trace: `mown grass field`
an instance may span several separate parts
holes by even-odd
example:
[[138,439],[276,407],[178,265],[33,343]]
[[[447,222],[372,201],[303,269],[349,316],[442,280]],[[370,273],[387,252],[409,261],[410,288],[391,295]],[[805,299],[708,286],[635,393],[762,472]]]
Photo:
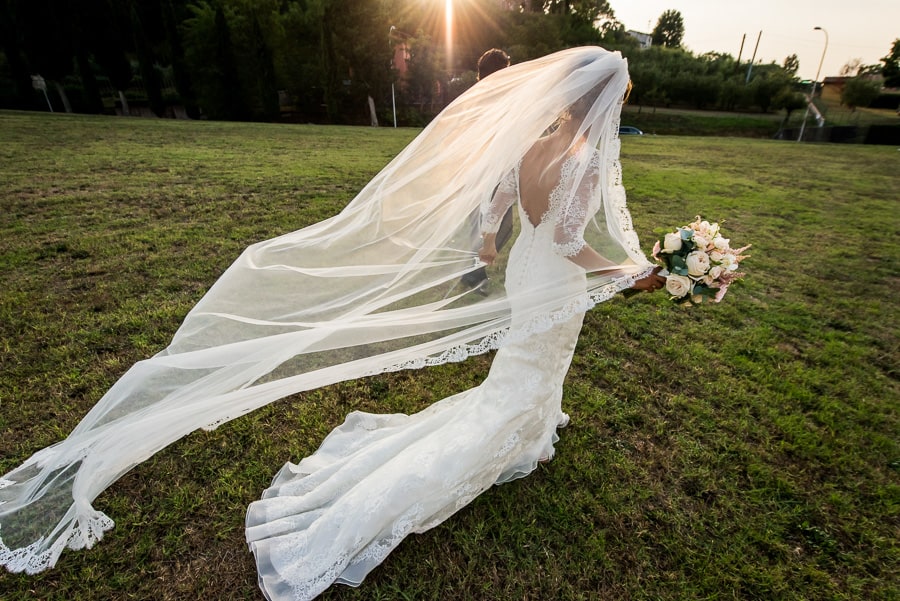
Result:
[[[441,526],[407,539],[359,589],[332,587],[322,599],[625,600],[894,600],[900,598],[900,398],[898,380],[900,325],[900,153],[895,147],[812,145],[749,139],[648,136],[624,138],[622,159],[632,215],[647,250],[655,228],[684,224],[697,213],[720,220],[734,243],[754,243],[746,279],[719,305],[682,309],[658,294],[614,299],[588,314],[562,403],[573,421],[561,434],[556,458],[525,479],[491,489]],[[245,246],[331,216],[417,133],[410,130],[140,120],[5,112],[0,121],[0,474],[66,434],[129,365],[166,347],[180,320]],[[284,400],[209,432],[195,432],[131,471],[94,502],[118,523],[92,550],[64,553],[56,569],[32,577],[0,573],[0,598],[5,600],[260,599],[253,560],[243,541],[244,512],[284,462],[306,456],[353,409],[409,412],[482,381],[491,360],[486,356],[451,365],[349,382]]]

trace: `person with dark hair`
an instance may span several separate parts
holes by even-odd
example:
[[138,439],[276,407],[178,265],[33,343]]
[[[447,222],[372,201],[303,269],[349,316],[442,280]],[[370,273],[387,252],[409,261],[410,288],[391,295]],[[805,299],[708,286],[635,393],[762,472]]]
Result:
[[479,81],[491,74],[507,67],[510,65],[510,57],[502,50],[494,48],[483,53],[477,63],[477,78]]
[[[501,49],[493,48],[482,54],[477,63],[477,80],[480,81],[492,74],[509,66],[511,61],[509,55]],[[513,211],[511,207],[504,215],[497,232],[495,242],[498,253],[512,236],[513,226]],[[482,293],[486,292],[483,288],[488,278],[486,269],[482,267],[463,276],[460,281],[469,288],[475,288]]]

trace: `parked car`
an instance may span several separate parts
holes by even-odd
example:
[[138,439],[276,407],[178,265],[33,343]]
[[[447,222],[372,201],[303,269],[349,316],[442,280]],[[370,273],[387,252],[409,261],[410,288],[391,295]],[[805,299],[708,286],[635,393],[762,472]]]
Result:
[[644,132],[636,127],[632,126],[623,126],[625,125],[619,127],[619,135],[644,135]]

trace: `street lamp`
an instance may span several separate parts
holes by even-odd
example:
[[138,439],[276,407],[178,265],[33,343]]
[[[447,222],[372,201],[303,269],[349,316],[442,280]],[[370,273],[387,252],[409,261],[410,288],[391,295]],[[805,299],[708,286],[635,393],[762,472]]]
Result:
[[[806,121],[809,114],[809,104],[811,103],[816,91],[818,80],[824,60],[825,54],[827,50],[829,40],[827,31],[821,27],[817,26],[813,29],[821,31],[825,34],[825,43],[815,78],[812,85],[812,92],[808,100],[806,109],[797,142],[802,141]],[[819,127],[823,125],[823,120],[819,120]]]

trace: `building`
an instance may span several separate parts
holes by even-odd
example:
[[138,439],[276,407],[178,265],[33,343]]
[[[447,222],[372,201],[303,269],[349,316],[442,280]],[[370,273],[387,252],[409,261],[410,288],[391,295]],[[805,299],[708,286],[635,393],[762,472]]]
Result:
[[637,40],[641,49],[646,49],[651,47],[652,43],[652,35],[647,33],[640,32],[633,30],[628,30],[625,34]]
[[829,100],[837,103],[841,103],[841,96],[845,85],[849,77],[845,76],[826,76],[820,86],[819,96],[824,100]]

